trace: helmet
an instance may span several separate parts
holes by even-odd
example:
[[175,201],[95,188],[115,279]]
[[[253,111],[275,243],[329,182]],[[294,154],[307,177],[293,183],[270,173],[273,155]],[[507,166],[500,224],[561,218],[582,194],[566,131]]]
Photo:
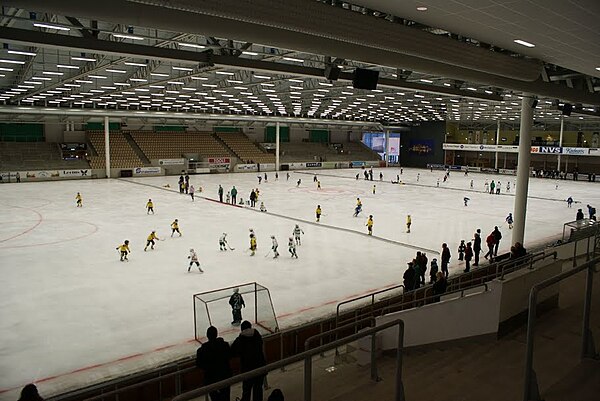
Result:
[[224,236],[226,236],[228,234],[224,232],[223,235]]
[[124,242],[125,244],[129,244],[129,240],[125,240]]
[[295,227],[299,227],[298,223],[297,225],[296,223]]
[[288,238],[290,239],[288,240],[293,241],[293,238],[291,237]]
[[190,248],[190,252],[194,252],[194,249],[192,248]]
[[274,235],[270,235],[272,236],[270,237],[274,239],[276,237]]

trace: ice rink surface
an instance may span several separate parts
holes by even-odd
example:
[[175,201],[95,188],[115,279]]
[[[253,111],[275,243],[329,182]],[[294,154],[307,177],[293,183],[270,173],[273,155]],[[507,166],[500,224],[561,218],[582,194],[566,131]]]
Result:
[[[191,176],[191,184],[204,190],[196,195],[216,199],[219,183],[226,192],[235,184],[239,198],[247,199],[251,188],[259,188],[268,214],[198,198],[194,201],[176,191],[178,176],[163,177],[10,184],[0,185],[0,393],[27,383],[96,366],[119,365],[115,361],[151,355],[154,350],[190,342],[193,338],[192,294],[254,281],[269,288],[281,329],[335,312],[336,304],[342,300],[401,283],[403,271],[418,249],[426,251],[430,262],[445,241],[452,251],[451,273],[464,269],[457,262],[456,249],[461,239],[470,240],[476,228],[482,228],[483,239],[498,224],[503,235],[500,249],[509,250],[511,234],[503,219],[513,210],[515,177],[453,172],[445,184],[442,171],[405,169],[400,177],[404,185],[391,184],[401,169],[374,169],[374,182],[364,180],[360,169],[317,171],[321,189],[313,181],[313,173],[292,172],[289,181],[283,171],[276,182],[273,171],[259,186],[256,173],[200,175]],[[563,223],[574,220],[577,209],[589,204],[600,207],[600,186],[586,182],[530,179],[525,246],[547,242],[561,234]],[[296,223],[304,232],[297,259],[290,258],[286,245]],[[196,249],[204,272],[187,272],[189,248]],[[116,246],[129,239],[132,251],[129,262],[120,262]],[[501,180],[502,195],[492,195],[483,192],[485,180]],[[258,253],[252,258],[247,250],[249,227],[257,233]],[[155,250],[144,252],[145,239],[155,229],[160,239]],[[218,237],[225,231],[234,251],[219,252]],[[268,254],[273,234],[279,242],[280,259],[275,260]],[[170,222],[178,218],[183,237],[170,238]],[[365,236],[367,215],[374,215],[374,237]],[[352,217],[357,196],[363,201],[363,212],[357,217]],[[154,202],[156,215],[146,215],[145,203],[150,197]],[[75,208],[75,193],[82,193],[84,208]],[[323,212],[320,223],[315,223],[315,208],[319,203]],[[411,233],[405,233],[406,214],[412,214]],[[568,209],[565,200],[569,196],[580,202]],[[511,192],[506,192],[506,181],[511,180]],[[467,207],[463,205],[464,196],[471,198]],[[384,173],[384,181],[379,183],[379,171]]]

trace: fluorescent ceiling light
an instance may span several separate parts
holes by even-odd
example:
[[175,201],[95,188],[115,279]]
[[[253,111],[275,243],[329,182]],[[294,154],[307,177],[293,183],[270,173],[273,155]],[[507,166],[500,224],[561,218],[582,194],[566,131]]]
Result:
[[472,87],[469,87],[465,89],[472,91],[477,91],[477,89]]
[[160,73],[150,73],[151,76],[162,77],[166,77],[170,76],[168,74]]
[[192,43],[180,42],[178,42],[178,45],[184,47],[188,47],[192,48],[203,49],[207,47],[202,45]]
[[25,61],[14,60],[6,59],[0,59],[0,63],[17,64],[21,64],[19,65],[25,64]]
[[270,79],[272,78],[268,76],[258,75],[255,74],[254,76],[255,78],[264,79]]
[[134,66],[146,67],[148,65],[144,63],[128,62],[124,62],[125,65]]
[[20,55],[29,56],[36,56],[37,54],[33,52],[22,51],[12,50],[11,50],[6,51],[10,54]]
[[304,81],[299,79],[295,79],[291,78],[293,79],[289,79],[290,82],[303,83],[304,83]]
[[283,60],[295,62],[302,63],[305,61],[302,59],[287,57],[283,57]]
[[253,56],[257,56],[259,54],[255,52],[245,51],[243,51],[242,54],[247,55]]
[[61,26],[48,24],[44,23],[34,23],[33,26],[41,28],[53,29],[63,31],[70,31],[70,28]]
[[201,77],[193,76],[191,77],[189,77],[193,80],[201,80],[205,81],[209,79],[205,77]]
[[106,72],[117,73],[125,74],[126,72],[126,70],[114,69],[105,69]]
[[531,48],[535,47],[535,45],[531,43],[520,39],[518,39],[514,40],[515,43]]
[[135,40],[144,40],[144,38],[139,36],[130,35],[124,34],[117,34],[113,33],[112,36],[116,38],[128,39]]
[[43,71],[42,74],[49,75],[54,75],[61,76],[65,74],[61,72],[53,72],[47,71]]
[[231,76],[235,74],[231,72],[221,71],[217,71],[214,73],[221,75],[227,75]]
[[57,64],[57,68],[74,69],[79,69],[79,67],[78,66],[68,65]]
[[87,77],[91,78],[100,79],[104,79],[108,78],[106,76],[98,75],[90,75]]
[[173,71],[174,70],[185,71],[193,71],[193,69],[192,68],[184,67],[172,66]]
[[599,71],[600,71],[600,67],[596,67],[595,69]]
[[434,82],[432,80],[424,79],[420,79],[421,82],[428,83],[430,84]]
[[71,58],[72,60],[81,61],[92,62],[96,62],[97,60],[93,58],[81,57],[76,57],[72,56]]
[[147,80],[146,79],[138,78],[131,78],[128,80],[135,82],[147,82]]

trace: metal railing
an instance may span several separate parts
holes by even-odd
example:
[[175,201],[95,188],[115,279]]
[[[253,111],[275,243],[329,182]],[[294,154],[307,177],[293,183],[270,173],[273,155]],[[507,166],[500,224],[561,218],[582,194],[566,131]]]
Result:
[[[392,287],[381,290],[376,291],[368,294],[357,297],[343,301],[337,304],[336,311],[336,317],[335,321],[336,323],[336,327],[338,326],[340,315],[340,308],[344,305],[364,300],[370,297],[370,302],[369,307],[373,308],[375,304],[375,296],[387,293],[392,292],[401,288],[402,288],[402,293],[404,293],[404,285],[397,285]],[[364,307],[364,305],[360,305],[360,309]],[[390,298],[394,294],[389,294]],[[356,311],[360,310],[357,307]]]
[[[379,326],[368,328],[363,331],[318,347],[270,364],[265,366],[233,377],[180,395],[174,398],[173,401],[185,401],[208,395],[211,392],[251,379],[265,375],[271,371],[278,369],[284,366],[304,361],[304,370],[305,374],[304,389],[304,401],[312,401],[312,381],[306,379],[312,377],[312,357],[367,336],[373,336],[378,332],[396,326],[398,327],[397,349],[396,360],[395,388],[394,401],[404,401],[405,399],[402,378],[402,357],[404,333],[404,322],[400,319]],[[371,353],[371,358],[374,359],[375,350],[372,346]]]
[[538,383],[537,376],[533,367],[534,345],[534,340],[536,324],[537,306],[538,295],[541,290],[558,283],[582,271],[587,270],[582,327],[582,345],[580,359],[598,357],[594,346],[593,335],[590,329],[590,320],[591,304],[593,284],[593,274],[596,272],[594,268],[600,261],[600,257],[597,257],[569,270],[547,279],[533,286],[530,291],[526,347],[526,360],[525,364],[523,401],[541,401]]

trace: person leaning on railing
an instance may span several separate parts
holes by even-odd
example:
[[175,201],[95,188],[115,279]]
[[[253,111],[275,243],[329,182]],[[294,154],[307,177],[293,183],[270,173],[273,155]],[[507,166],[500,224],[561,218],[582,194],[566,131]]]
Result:
[[526,255],[526,250],[520,242],[516,242],[511,248],[511,252],[510,257],[512,259],[517,259],[522,257]]

